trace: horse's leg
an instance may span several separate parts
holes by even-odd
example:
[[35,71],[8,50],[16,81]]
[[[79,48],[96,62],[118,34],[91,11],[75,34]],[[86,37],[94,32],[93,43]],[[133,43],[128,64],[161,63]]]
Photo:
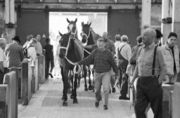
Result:
[[72,74],[70,70],[68,70],[68,79],[67,77],[68,81],[68,86],[69,84],[68,92],[69,94],[72,93],[72,85],[73,87],[71,78]]
[[62,72],[63,86],[63,97],[62,98],[63,102],[63,106],[67,106],[67,98],[68,100],[67,96],[67,92],[69,87],[68,80],[68,71],[66,69],[62,68],[61,67],[62,71],[60,72]]
[[89,90],[93,90],[93,88],[91,80],[91,68],[89,66],[88,72],[89,70],[89,75],[88,73],[89,79]]
[[74,92],[73,94],[74,90],[74,79],[73,81],[74,77],[73,79],[73,73],[71,73],[70,78],[70,80],[72,88],[71,92],[71,96],[70,96],[72,100],[74,97]]
[[[65,82],[64,81],[65,77],[64,76],[63,67],[60,67],[61,71],[61,75],[63,83],[63,94],[64,92],[64,86]],[[64,100],[65,98],[64,93],[61,99]]]
[[77,93],[76,89],[77,91],[77,86],[78,74],[75,74],[74,81],[73,94],[73,101],[74,105],[76,103],[78,103],[77,97]]
[[87,70],[85,65],[83,65],[84,75],[83,73],[84,79],[84,83],[85,91],[89,90],[87,88],[87,78],[86,80],[87,74]]
[[92,79],[93,83],[93,93],[95,91],[94,84],[95,86],[94,74],[94,68],[92,69],[92,73],[93,81]]

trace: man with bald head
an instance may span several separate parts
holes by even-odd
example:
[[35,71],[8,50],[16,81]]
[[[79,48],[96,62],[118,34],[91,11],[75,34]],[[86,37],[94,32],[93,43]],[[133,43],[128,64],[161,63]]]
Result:
[[155,45],[154,41],[156,38],[156,34],[155,30],[151,28],[146,28],[148,29],[145,29],[142,35],[142,40],[144,44],[139,50],[139,55],[137,59],[137,64],[133,75],[133,79],[130,85],[132,85],[136,77],[137,78],[138,77],[139,78],[137,82],[137,90],[136,94],[135,109],[136,118],[146,118],[146,114],[145,112],[148,105],[150,103],[152,110],[154,114],[154,118],[162,118],[162,92],[161,83],[163,78],[164,78],[166,71],[164,62],[162,54],[160,48]]

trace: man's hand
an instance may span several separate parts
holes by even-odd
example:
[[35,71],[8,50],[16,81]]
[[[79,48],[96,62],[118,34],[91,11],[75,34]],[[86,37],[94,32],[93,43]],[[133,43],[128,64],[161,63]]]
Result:
[[129,79],[129,87],[132,88],[134,87],[134,83],[135,79],[134,77],[131,82]]
[[165,83],[169,83],[170,81],[169,77],[170,76],[166,75],[163,77],[165,78],[159,77],[158,82],[159,80],[159,84]]

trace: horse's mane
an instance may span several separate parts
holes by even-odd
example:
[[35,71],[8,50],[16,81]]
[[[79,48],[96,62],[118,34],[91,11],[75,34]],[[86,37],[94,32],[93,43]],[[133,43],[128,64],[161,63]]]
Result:
[[93,29],[91,28],[90,28],[93,39],[96,45],[98,39],[101,37],[99,34],[95,33]]

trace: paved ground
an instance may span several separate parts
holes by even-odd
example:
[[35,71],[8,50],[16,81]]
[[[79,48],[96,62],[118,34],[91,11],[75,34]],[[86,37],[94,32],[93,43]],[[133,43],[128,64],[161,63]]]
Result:
[[133,112],[133,108],[129,106],[131,106],[129,101],[120,101],[118,98],[119,94],[118,93],[114,93],[110,95],[109,108],[107,111],[103,110],[103,103],[101,103],[99,108],[95,108],[94,105],[94,93],[91,91],[85,92],[83,86],[83,81],[81,85],[82,87],[78,89],[78,99],[79,103],[77,104],[73,104],[71,99],[68,100],[68,106],[63,108],[61,99],[62,93],[62,84],[61,79],[49,79],[51,80],[45,82],[44,84],[40,86],[40,90],[35,93],[32,98],[28,106],[24,106],[20,105],[18,107],[18,118],[134,118]]

